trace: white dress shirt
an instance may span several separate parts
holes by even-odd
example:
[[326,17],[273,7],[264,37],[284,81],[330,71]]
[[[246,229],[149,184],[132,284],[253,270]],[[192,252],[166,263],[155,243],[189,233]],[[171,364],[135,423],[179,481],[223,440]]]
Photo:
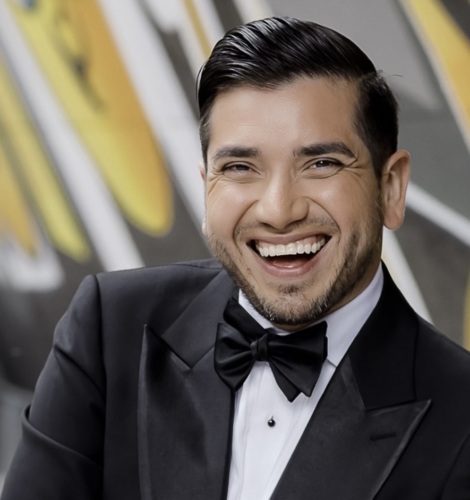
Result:
[[[306,397],[302,392],[291,404],[278,387],[267,362],[256,362],[240,390],[236,393],[232,446],[232,455],[229,480],[228,500],[269,500],[284,470],[322,395],[342,358],[379,300],[383,284],[383,274],[380,266],[371,283],[360,295],[340,309],[324,318],[327,322],[328,354],[311,397]],[[245,296],[240,294],[239,302],[263,328],[274,328],[271,323],[255,311]],[[267,425],[270,419],[274,420],[274,425]],[[275,328],[278,333],[284,334],[288,333]]]

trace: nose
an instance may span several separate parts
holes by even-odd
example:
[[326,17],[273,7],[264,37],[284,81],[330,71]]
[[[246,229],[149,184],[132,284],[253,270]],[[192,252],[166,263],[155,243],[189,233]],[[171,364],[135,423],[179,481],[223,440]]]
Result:
[[301,221],[307,217],[309,209],[308,199],[304,195],[294,180],[286,178],[288,176],[280,176],[272,179],[260,186],[260,191],[255,208],[257,221],[270,226],[278,230],[283,230],[293,223]]

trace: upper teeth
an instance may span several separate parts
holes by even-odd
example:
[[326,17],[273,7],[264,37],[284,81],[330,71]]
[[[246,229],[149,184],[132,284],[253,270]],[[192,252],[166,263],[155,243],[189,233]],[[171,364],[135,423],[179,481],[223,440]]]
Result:
[[290,243],[286,245],[278,244],[263,245],[257,244],[257,249],[262,257],[271,257],[288,255],[307,254],[315,254],[323,247],[326,239],[322,238],[313,244],[298,242]]

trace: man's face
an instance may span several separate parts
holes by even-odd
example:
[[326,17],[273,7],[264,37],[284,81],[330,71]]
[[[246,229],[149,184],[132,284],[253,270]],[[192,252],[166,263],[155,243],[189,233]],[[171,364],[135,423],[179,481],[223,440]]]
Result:
[[[380,262],[383,223],[389,221],[391,226],[400,225],[403,200],[389,184],[398,178],[388,173],[379,181],[374,173],[369,152],[355,129],[356,90],[353,84],[321,78],[301,78],[272,90],[261,90],[246,86],[220,94],[215,100],[210,118],[210,139],[208,151],[206,181],[206,216],[204,230],[214,255],[218,257],[258,311],[274,323],[289,329],[296,329],[340,307],[358,295],[370,282]],[[397,160],[402,168],[408,157]]]

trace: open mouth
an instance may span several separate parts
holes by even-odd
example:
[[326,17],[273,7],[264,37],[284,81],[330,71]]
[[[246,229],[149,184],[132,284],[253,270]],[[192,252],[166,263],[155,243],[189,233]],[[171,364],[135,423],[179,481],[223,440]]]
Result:
[[319,253],[329,240],[329,236],[321,235],[304,239],[286,244],[274,244],[258,240],[251,241],[251,248],[261,257],[273,265],[286,266],[300,265],[312,259]]

